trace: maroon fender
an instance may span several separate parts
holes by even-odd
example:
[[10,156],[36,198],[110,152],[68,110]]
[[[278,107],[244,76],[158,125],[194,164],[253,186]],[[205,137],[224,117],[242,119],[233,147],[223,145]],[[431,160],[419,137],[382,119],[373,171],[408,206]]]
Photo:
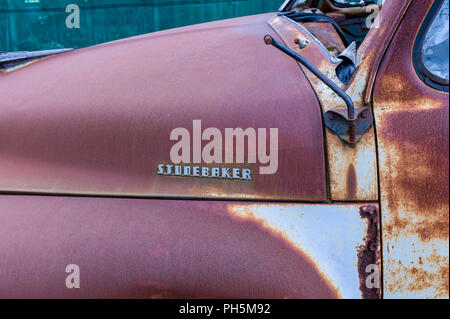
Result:
[[[176,297],[257,298],[334,298],[338,296],[336,288],[321,274],[314,261],[297,249],[283,237],[275,234],[253,220],[242,220],[230,214],[227,202],[99,198],[87,198],[79,197],[2,195],[0,199],[0,298],[118,298],[133,297],[172,298]],[[67,289],[65,284],[68,274],[64,271],[69,264],[76,264],[80,270],[80,289]]]

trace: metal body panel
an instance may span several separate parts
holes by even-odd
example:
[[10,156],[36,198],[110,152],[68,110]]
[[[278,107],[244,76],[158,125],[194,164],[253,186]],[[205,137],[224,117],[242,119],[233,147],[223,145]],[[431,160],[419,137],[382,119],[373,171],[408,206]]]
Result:
[[449,298],[449,292],[449,95],[428,86],[420,80],[414,69],[412,58],[413,46],[420,26],[433,2],[428,0],[412,2],[385,56],[376,80],[373,94],[379,154],[382,223],[384,295],[387,298]]
[[[126,196],[154,196],[248,198],[314,201],[327,200],[323,134],[320,106],[305,76],[290,58],[267,49],[262,40],[265,33],[274,33],[267,24],[270,14],[204,24],[145,35],[66,53],[44,59],[19,70],[0,75],[1,114],[0,125],[0,191],[72,194],[94,194]],[[181,126],[191,131],[195,119],[201,120],[203,128],[214,127],[222,131],[226,128],[278,128],[278,171],[272,175],[257,175],[258,164],[237,164],[232,166],[254,169],[252,181],[157,176],[156,172],[158,163],[170,163],[170,148],[175,142],[169,139],[171,130]]]
[[359,100],[363,103],[367,104],[372,102],[372,92],[375,79],[383,57],[400,23],[412,0],[396,0],[394,1],[387,1],[383,4],[383,8],[377,16],[365,39],[358,50],[358,54],[360,62],[358,68],[358,72],[365,75],[360,77],[360,81],[354,81],[349,89],[352,94],[353,99]]
[[[366,201],[378,199],[377,173],[375,138],[374,128],[370,128],[355,146],[351,147],[340,140],[336,134],[326,129],[326,139],[331,199],[342,201]],[[343,50],[343,46],[338,36],[335,30],[328,29],[333,41],[323,44],[308,31],[308,24],[300,25],[286,17],[276,16],[268,22],[279,35],[287,46],[303,56],[345,91],[346,89],[336,76],[335,69],[339,60],[331,58],[331,54],[326,47],[332,43],[340,42],[338,49]],[[320,102],[323,114],[329,110],[345,110],[346,106],[343,100],[334,93],[331,89],[305,68],[301,66],[315,91]],[[311,44],[301,50],[295,43],[295,39],[307,39]],[[358,70],[351,81],[359,83],[365,75]],[[353,101],[356,107],[362,106],[361,98]],[[346,92],[353,97],[352,91]],[[352,86],[351,82],[348,87]],[[320,37],[324,37],[323,33]]]
[[[358,254],[365,244],[368,226],[367,220],[360,217],[360,204],[271,204],[212,201],[139,199],[49,196],[1,195],[0,201],[0,298],[16,298],[55,297],[59,298],[130,297],[150,297],[155,298],[180,297],[259,298],[361,298]],[[66,289],[66,267],[71,263],[80,267],[80,289]]]

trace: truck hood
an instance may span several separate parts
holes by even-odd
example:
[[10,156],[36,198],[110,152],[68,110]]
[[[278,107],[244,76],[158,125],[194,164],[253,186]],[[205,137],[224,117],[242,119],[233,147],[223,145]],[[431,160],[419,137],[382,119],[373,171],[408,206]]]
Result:
[[[1,113],[0,126],[0,166],[5,168],[0,176],[0,191],[155,196],[287,199],[304,200],[326,200],[326,185],[321,113],[320,107],[310,84],[296,62],[278,51],[264,45],[263,38],[266,33],[280,39],[266,22],[275,14],[265,14],[191,26],[144,35],[64,53],[39,60],[26,67],[0,76]],[[224,132],[224,128],[278,128],[278,168],[275,173],[266,175],[257,174],[260,163],[235,164],[240,167],[249,167],[255,172],[251,181],[234,180],[224,184],[224,180],[183,177],[173,178],[156,175],[157,164],[170,162],[170,150],[175,142],[170,140],[170,132],[178,127],[192,130],[193,120],[201,120],[203,128],[212,127]]]

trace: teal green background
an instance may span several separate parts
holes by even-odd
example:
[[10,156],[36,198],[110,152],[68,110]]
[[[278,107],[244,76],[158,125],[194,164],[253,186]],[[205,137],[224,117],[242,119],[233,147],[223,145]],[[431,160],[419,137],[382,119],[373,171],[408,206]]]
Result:
[[[153,0],[0,0],[0,51],[5,52],[27,50],[40,50],[60,48],[78,48],[141,34],[193,24],[235,17],[276,11],[283,0]],[[80,9],[80,29],[68,29],[65,24],[66,17],[70,14],[65,11],[67,4],[77,4]]]

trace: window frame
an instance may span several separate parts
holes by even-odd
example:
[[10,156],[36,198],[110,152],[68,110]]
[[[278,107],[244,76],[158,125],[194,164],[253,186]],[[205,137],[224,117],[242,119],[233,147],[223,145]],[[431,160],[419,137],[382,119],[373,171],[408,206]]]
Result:
[[436,0],[431,7],[424,20],[422,24],[416,37],[413,49],[413,63],[416,73],[421,80],[427,85],[435,89],[446,92],[449,92],[449,80],[441,78],[435,75],[429,71],[426,67],[423,62],[422,51],[424,41],[427,33],[437,14],[442,6],[445,0]]

